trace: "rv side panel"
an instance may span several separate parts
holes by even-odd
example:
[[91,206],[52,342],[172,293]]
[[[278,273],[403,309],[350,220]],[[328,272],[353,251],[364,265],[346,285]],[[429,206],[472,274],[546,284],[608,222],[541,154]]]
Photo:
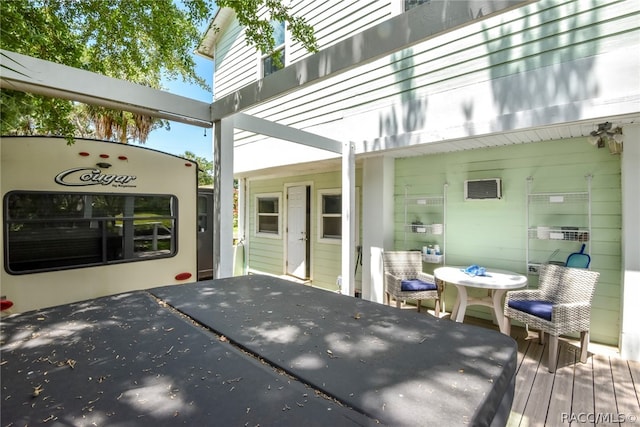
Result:
[[137,146],[100,141],[77,139],[72,145],[62,138],[34,137],[3,137],[0,141],[0,185],[2,202],[0,244],[3,252],[0,271],[1,295],[14,302],[14,313],[161,285],[183,283],[197,280],[197,237],[197,165],[189,160]]

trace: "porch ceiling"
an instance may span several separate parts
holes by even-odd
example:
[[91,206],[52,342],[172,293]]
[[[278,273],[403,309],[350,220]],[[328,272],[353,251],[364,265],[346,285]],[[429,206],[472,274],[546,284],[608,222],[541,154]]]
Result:
[[[436,141],[420,144],[408,144],[396,147],[390,147],[385,150],[385,155],[396,158],[416,156],[503,146],[584,137],[588,137],[592,131],[596,130],[599,124],[609,121],[618,126],[622,126],[640,122],[640,114],[612,117],[605,117],[585,121],[533,128],[473,136],[459,139]],[[380,154],[380,152],[358,152],[359,157],[366,157]]]
[[[399,141],[403,137],[382,139],[371,142],[356,143],[356,167],[361,166],[363,159],[382,155],[395,158],[400,158],[444,153],[521,144],[586,137],[602,123],[609,121],[615,125],[622,126],[640,122],[640,114],[608,117],[566,124],[525,129],[516,131],[480,135],[452,140],[433,141],[419,144],[410,142],[412,135],[406,135],[405,142]],[[311,174],[339,170],[341,166],[341,158],[338,154],[336,158],[292,164],[288,165],[236,173],[236,177],[249,178],[259,177],[263,179],[294,175]],[[366,150],[367,145],[387,148],[374,150]]]

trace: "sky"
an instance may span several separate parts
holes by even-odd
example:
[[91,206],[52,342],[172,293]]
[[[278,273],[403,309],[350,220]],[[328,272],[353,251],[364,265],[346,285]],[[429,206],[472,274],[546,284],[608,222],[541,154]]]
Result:
[[[197,157],[202,157],[212,161],[212,129],[206,129],[206,137],[204,128],[170,121],[170,130],[168,131],[164,128],[160,128],[151,132],[147,141],[143,146],[149,148],[181,156],[187,151],[194,153]],[[211,91],[207,91],[194,84],[188,84],[179,79],[174,81],[163,81],[167,92],[210,103],[213,96]],[[207,84],[212,87],[213,70],[214,62],[193,54],[196,62],[196,73],[206,80]]]

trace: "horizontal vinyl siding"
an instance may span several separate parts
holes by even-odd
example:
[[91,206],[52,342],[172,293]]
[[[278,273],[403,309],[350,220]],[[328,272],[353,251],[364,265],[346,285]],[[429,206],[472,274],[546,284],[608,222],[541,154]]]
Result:
[[[587,190],[585,175],[592,173],[592,233],[588,248],[592,258],[591,269],[601,273],[593,303],[591,335],[593,341],[617,345],[620,313],[621,220],[620,156],[613,156],[605,149],[599,150],[588,144],[585,137],[575,139],[400,159],[396,161],[395,192],[395,245],[398,249],[419,247],[423,244],[415,240],[415,233],[407,233],[409,244],[405,244],[403,199],[406,184],[411,195],[437,193],[443,183],[447,183],[446,261],[448,265],[466,266],[474,264],[526,273],[526,177],[533,177],[532,192],[578,192]],[[503,181],[503,200],[487,201],[464,201],[464,180],[500,177]],[[560,242],[556,243],[561,252],[557,259],[565,260],[569,253],[579,251],[581,242]],[[467,312],[473,316],[491,318],[488,309],[472,307]],[[450,285],[445,293],[449,309],[455,300],[456,290]],[[529,276],[530,287],[536,287],[537,276]],[[437,267],[431,264],[424,264],[429,268]]]
[[[507,76],[517,76],[556,64],[566,64],[566,69],[558,68],[558,75],[535,76],[518,81],[514,89],[531,95],[510,97],[500,85],[492,85],[497,111],[504,115],[569,103],[577,98],[598,97],[597,89],[589,80],[589,69],[570,63],[581,58],[589,58],[604,52],[636,47],[640,31],[638,27],[638,9],[634,2],[609,2],[575,1],[557,2],[541,1],[433,38],[419,45],[304,89],[251,109],[249,113],[298,128],[318,131],[329,137],[340,137],[359,123],[369,123],[348,136],[359,141],[425,129],[427,124],[424,118],[430,110],[430,97],[501,79]],[[262,136],[240,133],[238,142],[244,143],[262,140]],[[359,119],[374,110],[377,123]],[[438,118],[438,111],[429,113]]]
[[[311,196],[311,221],[312,247],[311,251],[312,255],[312,268],[313,276],[312,285],[318,287],[330,290],[337,290],[336,280],[341,273],[341,244],[335,244],[320,242],[318,236],[318,223],[320,220],[318,216],[318,193],[323,190],[341,188],[341,171],[334,171],[336,172],[324,173],[306,177],[314,182],[313,192]],[[361,173],[357,170],[356,175],[356,182],[360,182]]]
[[215,56],[214,85],[214,98],[218,99],[256,80],[257,72],[257,55],[255,50],[247,46],[245,41],[244,30],[240,27],[236,17],[233,22],[225,32],[216,46]]
[[[386,20],[392,16],[390,0],[346,0],[315,1],[301,0],[291,6],[292,12],[298,16],[304,16],[308,24],[314,28],[314,32],[320,51],[342,40],[361,32],[370,27]],[[293,43],[290,52],[291,63],[310,54],[299,43]]]
[[[308,23],[313,27],[319,49],[323,49],[391,17],[391,8],[389,0],[361,0],[343,1],[339,0],[321,1],[301,1],[291,5],[291,10],[294,16],[304,16]],[[258,76],[258,54],[255,48],[246,44],[244,32],[236,18],[235,19],[225,32],[216,46],[215,61],[216,66],[214,75],[215,83],[215,97],[220,98],[248,84],[256,81]],[[310,54],[298,43],[291,43],[289,32],[287,35],[286,64],[288,65]]]
[[[337,290],[336,279],[341,273],[341,245],[321,242],[318,239],[318,193],[325,189],[341,189],[341,171],[332,171],[310,175],[301,175],[285,178],[251,180],[249,186],[249,226],[247,243],[248,255],[247,265],[249,269],[277,275],[285,274],[286,234],[282,233],[282,239],[273,239],[256,236],[254,232],[255,228],[255,199],[257,194],[264,193],[282,193],[282,229],[286,230],[286,185],[301,183],[312,186],[310,216],[311,262],[312,286],[333,291]],[[362,173],[359,168],[356,172],[356,186],[361,186]],[[355,204],[360,205],[362,200],[357,200]]]
[[[268,181],[252,181],[249,183],[248,210],[248,220],[247,241],[246,245],[248,254],[247,259],[247,268],[250,270],[256,270],[265,273],[279,275],[283,274],[283,262],[285,241],[284,224],[285,195],[281,180],[272,180]],[[266,193],[270,194],[275,193],[280,194],[280,236],[276,237],[264,237],[256,234],[256,195]]]

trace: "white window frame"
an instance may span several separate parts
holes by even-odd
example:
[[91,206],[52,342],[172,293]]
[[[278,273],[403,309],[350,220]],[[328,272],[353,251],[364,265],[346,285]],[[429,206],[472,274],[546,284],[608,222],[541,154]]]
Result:
[[[281,239],[283,234],[282,231],[282,218],[283,214],[282,209],[282,192],[275,192],[273,193],[261,193],[255,194],[254,205],[255,220],[254,227],[254,235],[258,237],[262,237],[276,239]],[[259,219],[260,215],[271,216],[277,217],[278,231],[277,233],[259,232]],[[259,211],[259,203],[260,199],[265,199],[267,198],[277,198],[278,212],[274,214],[265,213],[261,214]]]
[[[332,188],[330,189],[319,189],[317,192],[316,214],[317,242],[331,244],[341,244],[342,240],[342,237],[338,238],[327,238],[323,237],[323,228],[322,197],[325,195],[338,195],[342,196],[342,188]],[[355,244],[360,246],[360,219],[359,215],[360,203],[360,187],[355,187],[355,212],[353,213],[355,218]],[[342,213],[338,214],[340,215],[332,214],[333,216],[341,217]]]
[[[285,28],[284,29],[284,42],[279,45],[274,47],[274,53],[277,53],[284,50],[284,58],[283,67],[287,67],[287,47],[286,49],[288,36],[286,21],[284,24]],[[258,49],[258,78],[261,79],[265,77],[264,63],[264,59],[271,55],[269,54],[262,54]]]
[[[324,189],[318,190],[317,195],[317,232],[318,242],[322,243],[335,244],[341,244],[342,237],[338,238],[333,238],[323,237],[324,235],[323,219],[325,215],[323,212],[323,197],[330,195],[337,195],[342,196],[342,192],[341,188],[334,188],[332,189]],[[327,216],[341,218],[342,216],[342,211],[338,214],[327,214]]]

